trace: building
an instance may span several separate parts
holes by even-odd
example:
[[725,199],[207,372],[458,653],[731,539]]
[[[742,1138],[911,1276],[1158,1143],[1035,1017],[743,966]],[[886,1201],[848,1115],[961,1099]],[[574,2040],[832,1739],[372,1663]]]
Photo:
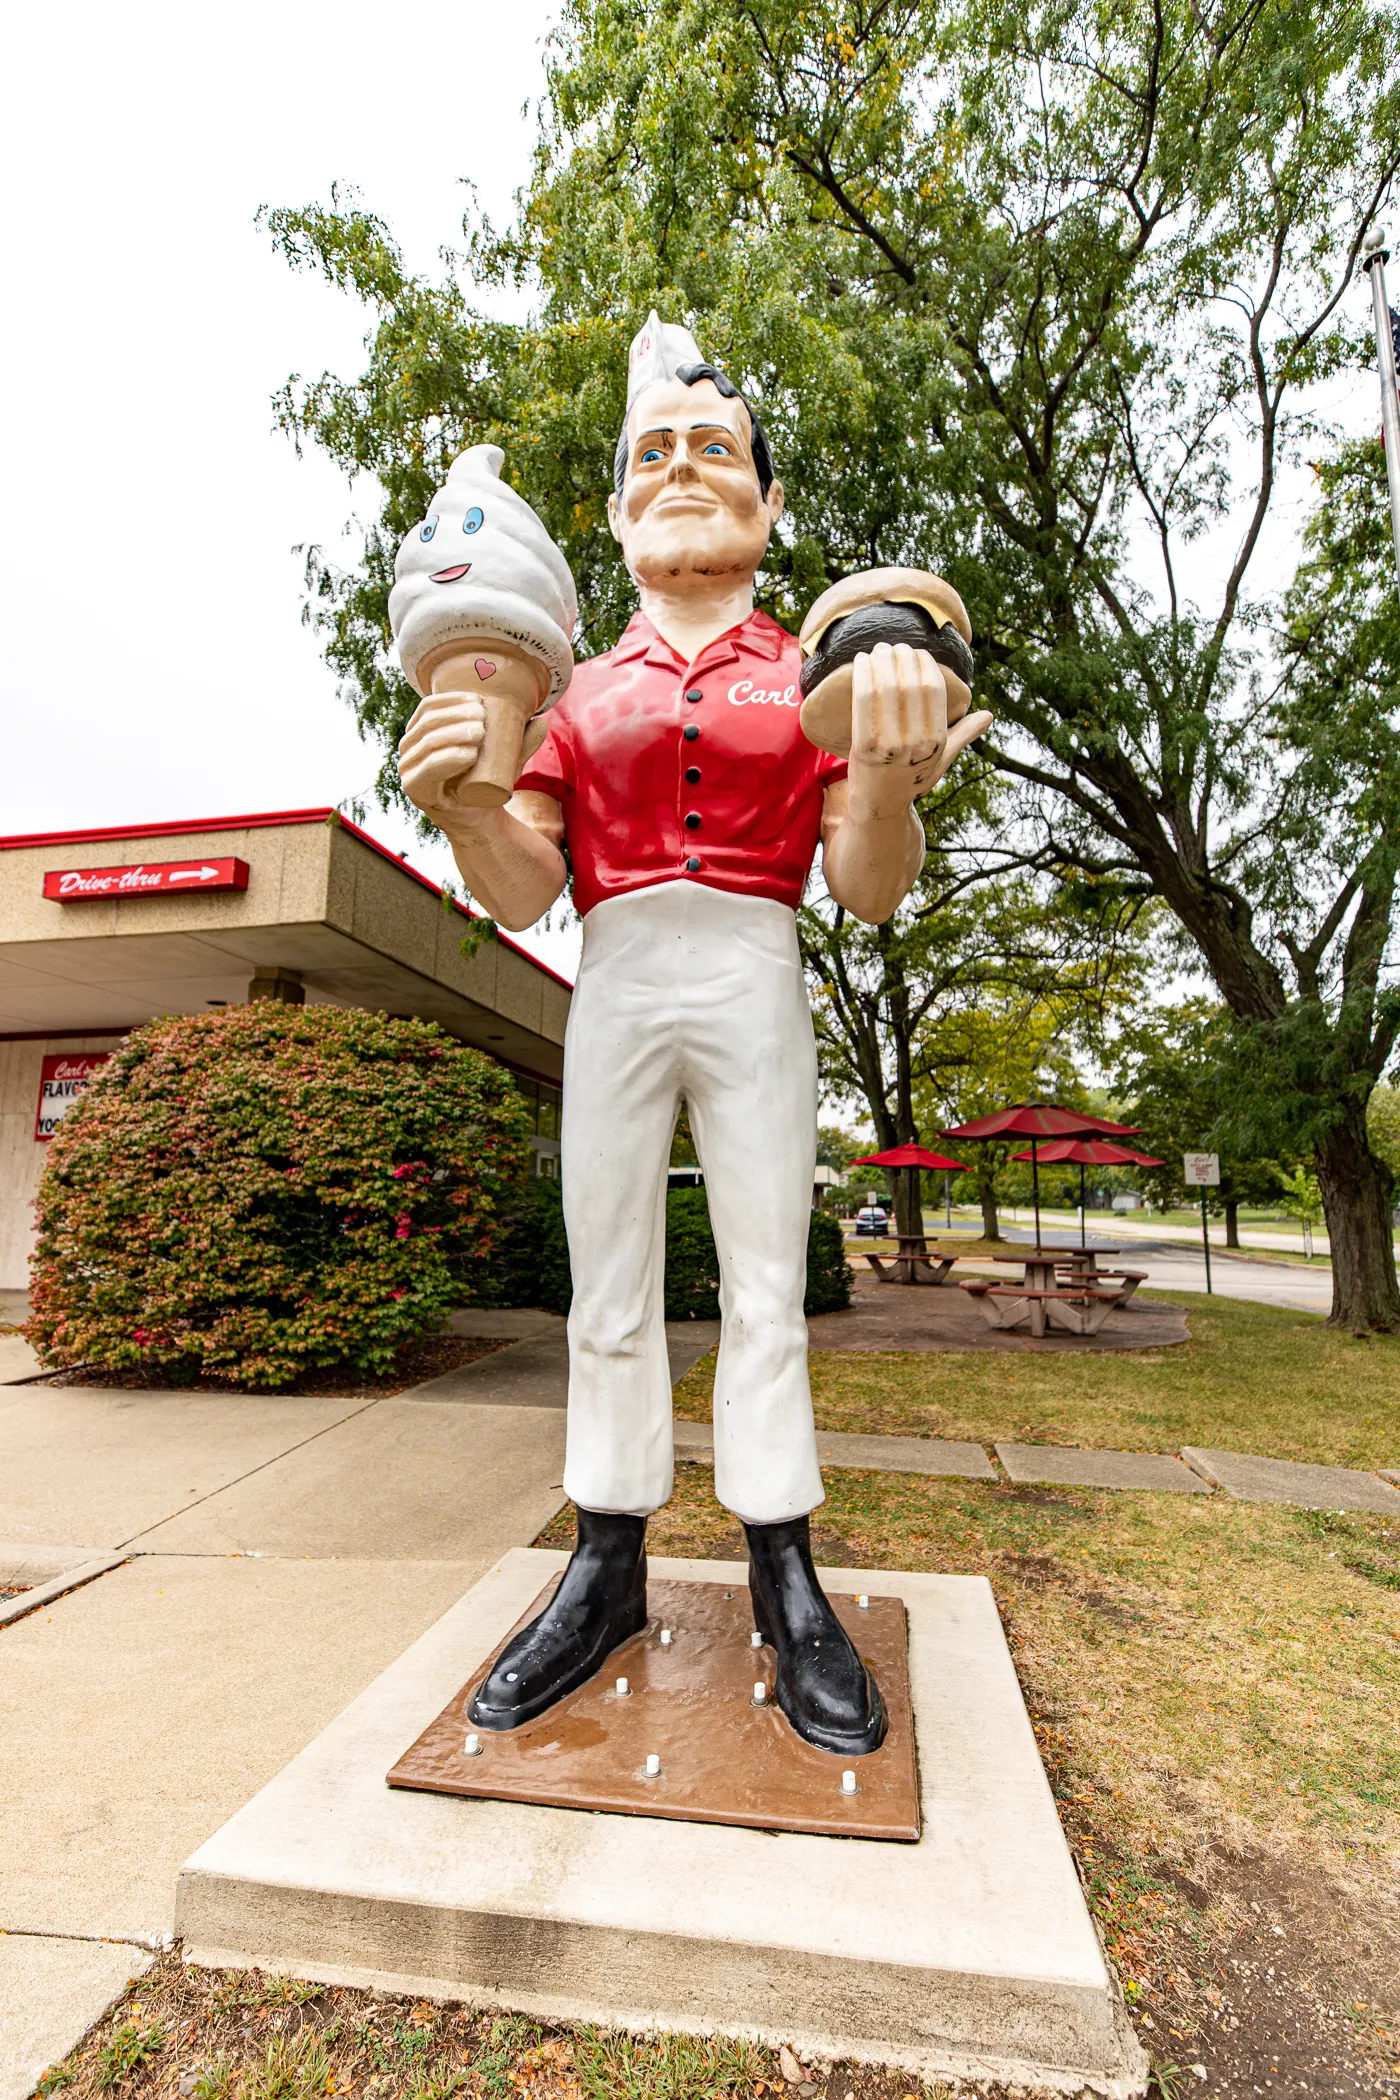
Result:
[[508,1066],[532,1106],[537,1170],[557,1173],[559,1101],[570,984],[501,933],[462,952],[475,916],[356,825],[324,809],[0,838],[0,1290],[24,1288],[33,1233],[31,1208],[49,1135],[94,1068],[129,1029],[161,1014],[199,1012],[259,998],[360,1007],[432,1021]]

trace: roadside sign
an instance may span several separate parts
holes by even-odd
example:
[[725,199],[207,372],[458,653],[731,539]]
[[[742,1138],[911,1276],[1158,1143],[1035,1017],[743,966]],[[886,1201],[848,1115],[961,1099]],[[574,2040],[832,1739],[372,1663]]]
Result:
[[1184,1154],[1184,1182],[1189,1187],[1216,1187],[1221,1183],[1219,1156],[1212,1153],[1197,1152]]
[[244,860],[233,857],[217,858],[200,856],[183,861],[98,868],[69,868],[44,871],[42,896],[53,901],[71,902],[210,891],[245,891],[249,883],[249,866]]
[[34,1135],[37,1142],[46,1142],[53,1137],[59,1123],[86,1090],[96,1072],[108,1059],[110,1052],[54,1053],[42,1058],[41,1083]]

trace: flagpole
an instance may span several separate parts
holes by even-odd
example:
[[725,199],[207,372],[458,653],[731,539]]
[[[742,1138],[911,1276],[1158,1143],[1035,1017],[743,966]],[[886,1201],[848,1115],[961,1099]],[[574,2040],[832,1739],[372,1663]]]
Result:
[[1385,284],[1384,267],[1390,252],[1384,245],[1384,230],[1374,226],[1365,237],[1362,266],[1370,278],[1382,398],[1382,421],[1389,496],[1398,580],[1400,580],[1400,400],[1397,396],[1396,351]]

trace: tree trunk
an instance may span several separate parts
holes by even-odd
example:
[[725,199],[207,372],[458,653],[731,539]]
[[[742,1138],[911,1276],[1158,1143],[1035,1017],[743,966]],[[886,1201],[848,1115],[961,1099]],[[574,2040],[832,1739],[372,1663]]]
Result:
[[897,1168],[891,1176],[894,1186],[894,1200],[896,1229],[899,1234],[922,1233],[921,1170],[917,1168]]
[[1400,1330],[1400,1285],[1397,1280],[1391,1212],[1394,1186],[1392,1171],[1370,1151],[1362,1118],[1353,1116],[1334,1128],[1316,1148],[1316,1166],[1331,1245],[1333,1277],[1332,1322],[1354,1333]]
[[994,1182],[992,1172],[979,1168],[978,1181],[983,1223],[983,1237],[994,1242],[1001,1241]]
[[1239,1249],[1240,1243],[1238,1233],[1238,1202],[1234,1200],[1227,1200],[1224,1206],[1226,1226],[1226,1235],[1225,1244],[1227,1248]]

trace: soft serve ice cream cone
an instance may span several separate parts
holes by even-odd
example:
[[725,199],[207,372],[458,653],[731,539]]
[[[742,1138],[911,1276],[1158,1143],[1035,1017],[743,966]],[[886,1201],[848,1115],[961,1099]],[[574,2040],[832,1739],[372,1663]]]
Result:
[[479,695],[486,710],[486,734],[472,770],[449,784],[453,798],[467,807],[504,803],[512,792],[527,742],[539,743],[543,732],[539,719],[566,689],[573,671],[571,636],[577,617],[576,593],[567,563],[530,506],[500,476],[503,454],[498,446],[478,444],[457,457],[424,522],[408,535],[398,552],[388,610],[404,673],[421,695],[459,691]]

